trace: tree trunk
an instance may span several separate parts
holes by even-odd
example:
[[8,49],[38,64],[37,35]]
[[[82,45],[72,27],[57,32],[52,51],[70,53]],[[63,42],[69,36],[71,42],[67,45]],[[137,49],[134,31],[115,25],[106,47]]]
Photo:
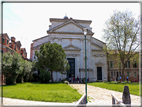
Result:
[[110,73],[109,68],[109,60],[108,62],[108,80],[110,83],[110,74],[109,71]]
[[122,73],[122,80],[124,83],[124,72],[125,68],[123,66]]
[[53,84],[53,74],[52,76],[53,72],[51,69],[51,79]]

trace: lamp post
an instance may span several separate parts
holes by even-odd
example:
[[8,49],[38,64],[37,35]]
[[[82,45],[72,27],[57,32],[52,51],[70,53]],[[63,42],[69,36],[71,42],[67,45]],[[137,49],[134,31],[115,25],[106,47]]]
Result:
[[87,28],[83,28],[85,39],[85,76],[86,82],[85,86],[86,96],[86,104],[87,102],[87,69],[86,56],[86,37],[88,28],[87,30]]

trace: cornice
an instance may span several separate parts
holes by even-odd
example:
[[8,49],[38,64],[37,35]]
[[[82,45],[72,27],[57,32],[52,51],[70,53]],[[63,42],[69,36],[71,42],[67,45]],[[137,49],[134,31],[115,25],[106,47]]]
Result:
[[[71,34],[75,35],[73,34],[79,35],[83,35],[84,36],[83,32],[51,32],[47,31],[48,34]],[[94,33],[90,33],[86,34],[89,35],[93,36]]]

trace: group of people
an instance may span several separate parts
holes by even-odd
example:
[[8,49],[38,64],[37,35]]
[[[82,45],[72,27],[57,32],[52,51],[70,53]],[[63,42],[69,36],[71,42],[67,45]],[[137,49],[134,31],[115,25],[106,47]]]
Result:
[[[73,82],[77,81],[77,83],[81,83],[81,78],[80,78],[77,76],[76,80],[74,77],[70,78],[72,77],[68,77],[68,81],[71,82],[75,83]],[[89,78],[87,78],[87,82],[89,82]]]
[[[120,81],[121,83],[121,75],[120,77],[116,77],[115,81]],[[127,75],[126,80],[127,78],[127,84],[129,80],[128,76]],[[111,80],[112,82],[112,79]]]

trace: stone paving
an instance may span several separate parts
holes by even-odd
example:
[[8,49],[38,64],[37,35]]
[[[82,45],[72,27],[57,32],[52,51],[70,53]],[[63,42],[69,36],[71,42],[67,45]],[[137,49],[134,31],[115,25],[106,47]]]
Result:
[[62,103],[52,102],[48,102],[34,101],[25,100],[17,99],[7,98],[3,98],[3,104],[4,106],[11,105],[25,105],[23,106],[28,105],[37,105],[35,106],[40,105],[49,105],[47,106],[52,105],[50,106],[57,105],[64,105],[75,104],[75,102],[71,103]]
[[[121,101],[122,101],[122,94],[123,94],[122,92],[118,92],[106,89],[101,88],[88,85],[87,86],[87,96],[92,98],[88,99],[92,102],[89,102],[97,105],[102,105],[102,104],[104,105],[108,105],[112,104],[112,99],[111,94],[115,95],[117,98],[118,99]],[[79,93],[83,95],[85,92],[85,84],[70,84],[70,86],[78,90]],[[140,97],[135,95],[130,95],[131,99],[131,103],[132,105],[136,105],[140,106]]]

